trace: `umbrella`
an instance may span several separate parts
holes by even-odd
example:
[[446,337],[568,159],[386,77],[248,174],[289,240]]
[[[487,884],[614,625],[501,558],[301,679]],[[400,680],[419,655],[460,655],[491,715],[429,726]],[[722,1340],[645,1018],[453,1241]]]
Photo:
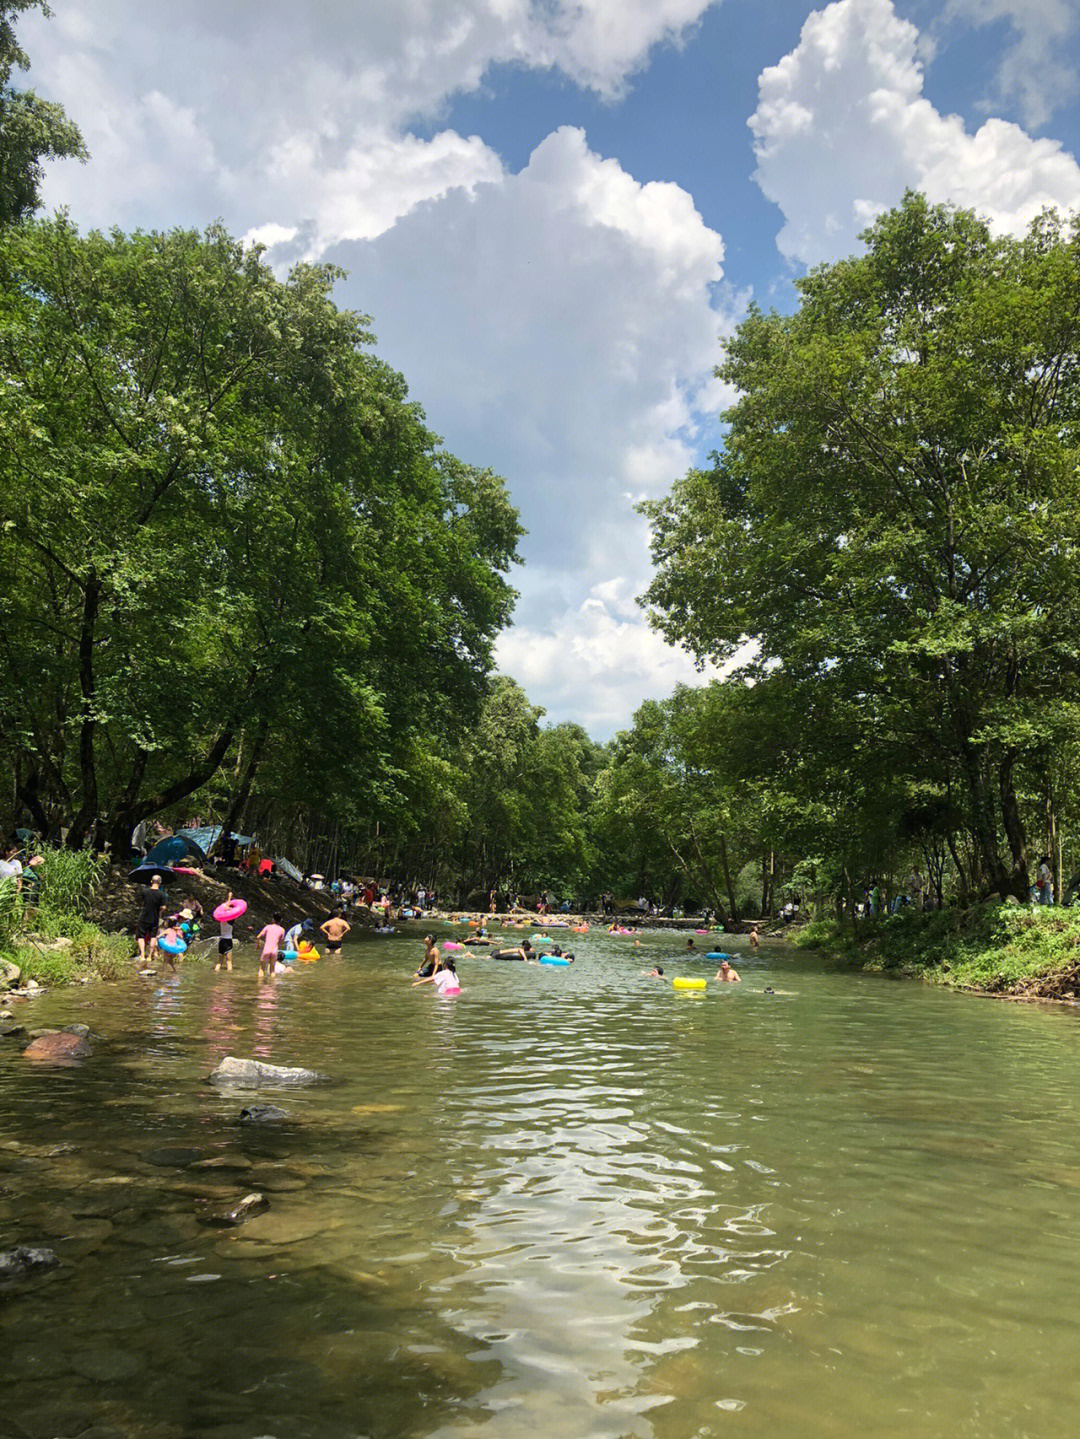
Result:
[[201,846],[185,835],[175,834],[160,841],[151,848],[143,859],[143,867],[149,865],[170,866],[185,858],[192,857],[199,861],[205,862],[207,857]]
[[325,876],[320,873],[312,873],[309,877],[314,880],[324,880]]
[[160,876],[163,885],[167,885],[171,879],[175,877],[174,872],[170,866],[158,864],[149,864],[144,863],[129,873],[128,878],[131,882],[148,884],[151,878],[156,874]]

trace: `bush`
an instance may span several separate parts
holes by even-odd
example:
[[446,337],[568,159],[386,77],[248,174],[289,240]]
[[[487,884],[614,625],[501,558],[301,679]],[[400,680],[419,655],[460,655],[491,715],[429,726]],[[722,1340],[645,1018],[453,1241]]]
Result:
[[43,847],[41,851],[42,862],[37,868],[40,882],[39,911],[59,913],[82,913],[89,908],[102,882],[107,864],[105,857],[86,850],[73,851],[60,848]]

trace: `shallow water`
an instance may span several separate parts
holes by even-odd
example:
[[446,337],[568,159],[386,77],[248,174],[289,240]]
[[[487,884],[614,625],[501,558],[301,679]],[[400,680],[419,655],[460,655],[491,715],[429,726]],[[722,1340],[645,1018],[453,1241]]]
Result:
[[[775,950],[738,958],[741,986],[713,986],[714,962],[683,958],[679,939],[651,934],[641,947],[603,935],[574,938],[579,961],[567,971],[461,958],[464,992],[452,1000],[407,983],[420,949],[416,937],[371,938],[259,990],[250,951],[231,976],[191,962],[176,979],[58,992],[19,1007],[31,1026],[87,1021],[101,1040],[79,1069],[41,1070],[0,1046],[0,1243],[52,1244],[63,1267],[0,1298],[3,1382],[0,1435],[216,1436],[226,1439],[468,1435],[685,1439],[714,1435],[815,1439],[1062,1436],[1073,1432],[1080,1339],[1075,1258],[1080,1192],[1075,1096],[1080,1090],[1080,1027],[1073,1013],[975,1000],[835,970],[819,960]],[[204,1078],[227,1052],[318,1067],[334,1081],[313,1091],[260,1094],[289,1112],[279,1127],[239,1128],[235,1118],[250,1094],[218,1093]],[[238,1230],[207,1228],[200,1215],[257,1188],[272,1208]],[[671,972],[708,975],[707,995],[680,994],[641,973],[659,958]]]

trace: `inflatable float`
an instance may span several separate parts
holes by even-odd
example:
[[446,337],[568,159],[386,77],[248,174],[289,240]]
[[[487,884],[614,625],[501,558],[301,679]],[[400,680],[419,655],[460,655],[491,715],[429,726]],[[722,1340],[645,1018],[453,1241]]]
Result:
[[709,959],[724,960],[731,960],[735,957],[727,952],[710,951],[705,954],[705,958]]
[[672,981],[673,989],[681,991],[704,991],[707,986],[706,980],[701,978],[675,977]]
[[212,913],[214,920],[220,923],[230,923],[243,916],[248,908],[245,899],[239,898],[224,902],[216,907]]
[[158,938],[158,947],[167,954],[174,955],[180,955],[186,952],[187,946],[185,942],[181,939],[171,940],[165,937]]
[[540,956],[539,963],[544,966],[568,966],[572,961],[570,957],[558,957],[550,955]]

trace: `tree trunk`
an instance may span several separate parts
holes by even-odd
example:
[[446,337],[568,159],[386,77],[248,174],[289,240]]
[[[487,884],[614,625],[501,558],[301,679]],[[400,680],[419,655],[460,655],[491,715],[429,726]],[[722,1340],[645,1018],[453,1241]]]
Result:
[[[737,921],[737,907],[730,873],[726,839],[726,835],[721,833],[719,838],[721,862],[728,902],[732,928]],[[727,923],[724,928],[728,928]]]
[[212,849],[220,845],[222,839],[236,828],[239,819],[249,799],[254,779],[263,755],[269,731],[269,721],[264,719],[261,722],[239,786],[233,797],[228,810],[222,822],[222,826],[217,843]]
[[1012,857],[1012,871],[1008,890],[1024,903],[1028,902],[1030,894],[1030,882],[1026,834],[1016,795],[1014,773],[1016,751],[1010,747],[1001,761],[999,769],[999,788],[1001,803],[1002,818]]
[[80,849],[98,812],[98,792],[95,757],[96,715],[96,689],[94,667],[95,629],[99,611],[102,585],[96,571],[92,568],[84,589],[82,618],[79,641],[79,678],[81,701],[81,718],[79,736],[79,757],[81,792],[81,806],[73,818],[67,839],[67,846],[72,849]]

